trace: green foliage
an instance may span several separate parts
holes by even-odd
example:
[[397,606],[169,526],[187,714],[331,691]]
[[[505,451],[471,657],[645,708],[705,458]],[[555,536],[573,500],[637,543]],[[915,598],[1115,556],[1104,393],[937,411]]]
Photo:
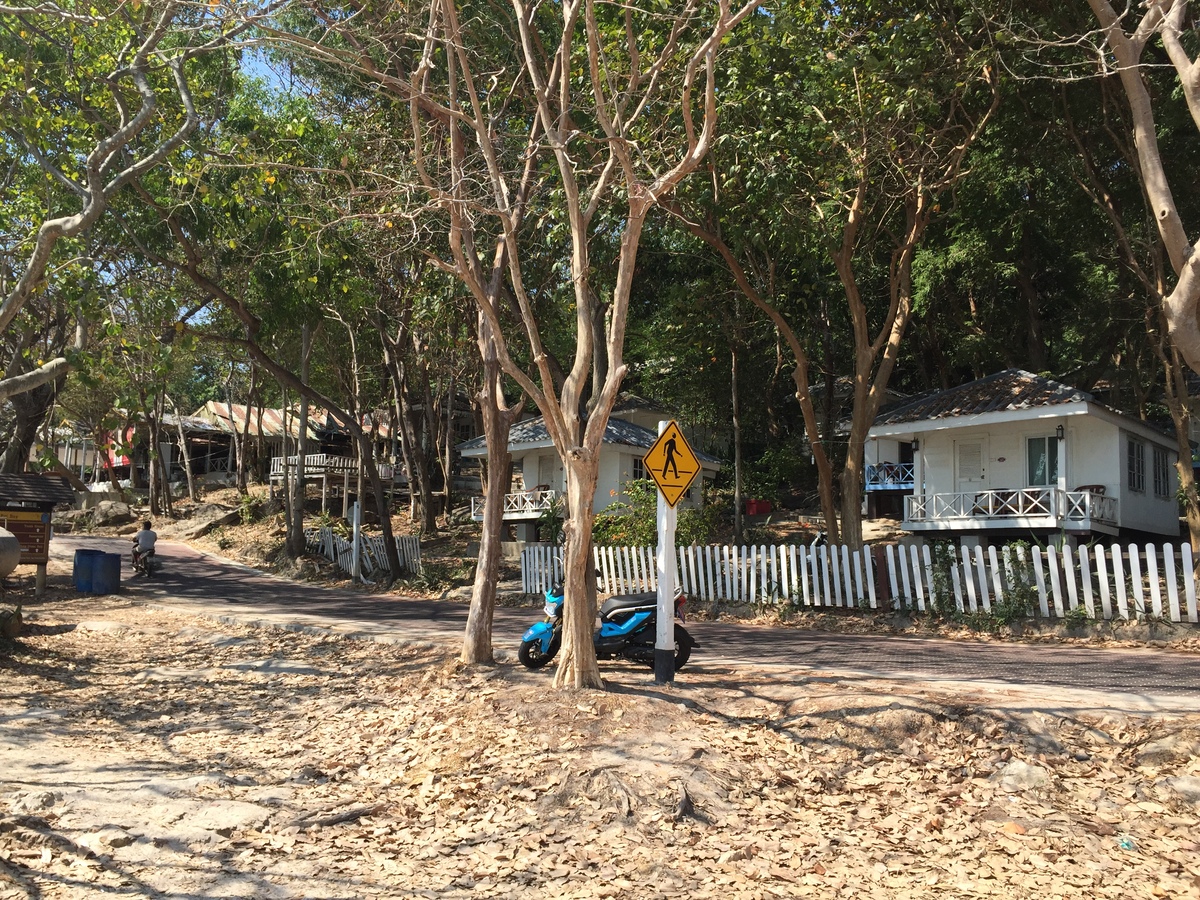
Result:
[[1079,628],[1093,621],[1085,605],[1079,604],[1065,612],[1063,619],[1065,625],[1069,628]]
[[425,592],[443,591],[471,583],[475,565],[470,562],[458,563],[424,560],[419,571],[408,575],[404,580],[406,584],[417,590]]
[[[593,528],[593,540],[599,546],[657,546],[657,488],[653,481],[646,479],[637,479],[626,482],[624,499],[613,504],[606,510],[596,516]],[[676,530],[676,544],[682,546],[708,543],[715,530],[718,509],[706,505],[700,509],[686,508],[679,511]]]
[[1034,579],[1030,546],[1027,542],[1012,542],[1003,546],[1004,576],[1002,596],[992,599],[990,609],[979,609],[973,612],[959,610],[954,596],[951,570],[957,560],[955,545],[949,541],[937,541],[932,544],[931,556],[933,576],[931,598],[934,614],[944,620],[962,622],[974,630],[993,632],[1029,617],[1037,606],[1038,596]]
[[238,507],[239,517],[242,524],[245,525],[251,524],[254,520],[257,512],[258,505],[254,498],[249,494],[245,494],[239,498]]
[[948,620],[957,620],[961,615],[954,593],[951,571],[957,560],[955,545],[949,541],[934,541],[931,545],[931,565],[932,569],[931,604],[935,616]]
[[347,521],[339,516],[335,516],[326,510],[322,510],[312,519],[312,526],[318,530],[328,528],[335,534],[345,539],[350,539],[353,529]]
[[809,451],[792,444],[766,449],[758,458],[746,466],[744,492],[748,496],[755,499],[768,500],[778,505],[783,497],[794,493],[802,486],[815,488],[815,468],[810,461]]
[[537,520],[537,524],[540,540],[556,545],[562,545],[564,538],[564,526],[565,502],[563,496],[554,496],[550,506],[541,513]]

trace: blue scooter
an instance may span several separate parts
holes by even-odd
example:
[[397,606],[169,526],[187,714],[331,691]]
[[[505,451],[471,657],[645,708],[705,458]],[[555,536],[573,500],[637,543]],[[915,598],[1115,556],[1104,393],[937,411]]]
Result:
[[[594,634],[596,653],[599,659],[623,658],[653,666],[657,626],[657,594],[652,592],[612,596],[602,604],[599,614],[601,626]],[[560,648],[564,599],[562,586],[557,584],[545,592],[545,619],[531,626],[523,636],[518,656],[522,664],[531,669],[540,669],[552,660]],[[698,646],[683,626],[677,621],[674,625],[675,671],[681,669],[689,659],[692,650]],[[675,599],[675,617],[682,621],[686,597],[682,593]]]

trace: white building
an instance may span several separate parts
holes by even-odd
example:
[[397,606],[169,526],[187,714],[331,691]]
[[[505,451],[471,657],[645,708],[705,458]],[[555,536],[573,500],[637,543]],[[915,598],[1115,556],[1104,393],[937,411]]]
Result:
[[[516,423],[510,431],[509,450],[513,457],[514,471],[512,490],[506,497],[504,519],[519,524],[519,539],[536,540],[536,521],[563,493],[565,486],[563,466],[542,417]],[[619,418],[609,418],[600,452],[598,479],[593,506],[594,512],[601,512],[622,499],[625,485],[630,480],[648,477],[641,460],[657,438],[656,432]],[[703,479],[714,477],[722,464],[714,456],[696,452],[702,471],[680,503],[680,507],[697,506],[701,501]],[[486,458],[487,451],[484,438],[480,437],[459,445],[457,449],[464,458]],[[483,517],[483,498],[474,498],[471,512],[477,521]]]
[[1144,422],[1100,404],[1088,393],[1015,368],[964,385],[918,398],[880,414],[869,432],[865,455],[868,516],[902,508],[904,530],[917,534],[985,541],[990,538],[1047,537],[1061,533],[1072,537],[1162,535],[1174,537],[1180,533],[1175,438]]

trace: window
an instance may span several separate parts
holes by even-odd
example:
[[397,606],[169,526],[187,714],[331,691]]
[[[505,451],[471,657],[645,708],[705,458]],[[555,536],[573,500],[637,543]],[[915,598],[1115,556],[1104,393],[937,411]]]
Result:
[[648,477],[642,457],[635,457],[633,461],[632,476],[633,480],[642,480]]
[[1049,486],[1056,485],[1058,481],[1058,440],[1051,436],[1027,438],[1027,462],[1028,482],[1029,486]]
[[1153,483],[1155,496],[1161,498],[1167,498],[1171,497],[1168,456],[1167,449],[1155,446],[1153,450]]
[[1145,443],[1130,437],[1127,442],[1127,484],[1130,490],[1138,492],[1145,492]]

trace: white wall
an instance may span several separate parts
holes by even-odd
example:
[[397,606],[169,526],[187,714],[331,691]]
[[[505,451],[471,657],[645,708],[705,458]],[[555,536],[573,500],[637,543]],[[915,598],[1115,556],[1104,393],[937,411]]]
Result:
[[[921,453],[924,457],[925,493],[953,493],[958,491],[955,469],[955,442],[982,441],[986,444],[982,490],[1018,489],[1029,486],[1026,440],[1031,437],[1054,435],[1056,425],[1065,420],[1065,483],[1067,490],[1075,490],[1082,485],[1104,485],[1106,496],[1117,497],[1119,525],[1123,528],[1173,535],[1178,531],[1178,513],[1174,496],[1178,481],[1174,465],[1177,454],[1167,439],[1157,443],[1168,450],[1170,497],[1155,497],[1153,479],[1153,439],[1143,438],[1146,446],[1146,489],[1142,492],[1131,491],[1126,484],[1126,443],[1129,435],[1116,424],[1095,416],[1071,416],[1063,420],[1047,419],[981,429],[954,429],[926,433],[921,436]],[[869,444],[885,445],[892,442],[881,440]],[[877,460],[882,458],[880,450],[875,450]]]
[[901,458],[900,446],[901,442],[890,438],[880,438],[867,441],[864,450],[864,465],[876,465],[883,462],[899,463]]
[[624,499],[621,495],[622,486],[629,476],[622,473],[630,467],[626,462],[630,457],[609,447],[601,447],[597,485],[593,505],[593,511],[599,513],[614,503]]
[[[1027,439],[1035,437],[1054,437],[1057,420],[1048,419],[1039,421],[1017,422],[1007,426],[994,426],[990,429],[967,429],[932,432],[923,434],[920,453],[924,454],[926,493],[952,493],[957,491],[955,464],[955,443],[982,441],[985,446],[983,490],[1014,490],[1030,486],[1027,455]],[[1111,494],[1121,471],[1116,464],[1118,428],[1097,418],[1070,417],[1066,432],[1065,482],[1069,491],[1081,484],[1104,484]]]
[[1130,435],[1122,430],[1118,443],[1119,483],[1119,516],[1121,526],[1156,533],[1178,535],[1178,508],[1175,496],[1178,486],[1178,476],[1174,466],[1178,453],[1164,442],[1157,444],[1167,448],[1169,496],[1165,498],[1157,497],[1154,490],[1154,441],[1134,434],[1134,440],[1141,440],[1145,446],[1145,491],[1134,491],[1127,484],[1127,445]]
[[[562,491],[565,485],[561,463],[555,451],[551,449],[530,451],[524,455],[514,460],[516,466],[521,470],[526,489],[530,489],[540,484],[546,484],[550,490]],[[547,468],[547,463],[551,474],[545,480],[541,477]]]
[[[956,492],[953,450],[956,432],[952,430],[935,432],[922,436],[919,451],[924,463],[925,494]],[[965,431],[957,433],[966,438],[985,435],[984,431],[969,432]]]
[[1118,496],[1124,470],[1119,428],[1114,424],[1095,417],[1081,416],[1069,418],[1066,430],[1067,468],[1066,486],[1068,490],[1075,490],[1081,485],[1104,485],[1106,496]]

